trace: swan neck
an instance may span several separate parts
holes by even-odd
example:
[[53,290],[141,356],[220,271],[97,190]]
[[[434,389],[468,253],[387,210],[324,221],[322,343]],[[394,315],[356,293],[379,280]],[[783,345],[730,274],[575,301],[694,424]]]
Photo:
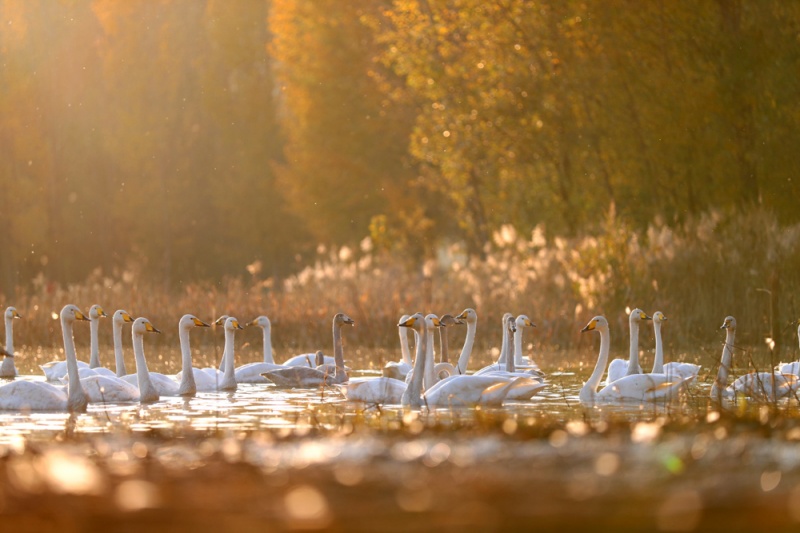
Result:
[[271,328],[265,327],[263,330],[263,359],[264,363],[274,364],[273,350],[271,343]]
[[522,344],[523,328],[519,326],[514,333],[514,361],[515,365],[521,366],[523,364],[522,353]]
[[466,374],[468,364],[473,347],[477,327],[477,323],[469,322],[467,324],[467,332],[464,344],[458,360],[457,369],[457,374],[461,375]]
[[499,364],[505,364],[506,362],[507,353],[509,341],[508,329],[507,325],[504,319],[503,325],[502,336],[502,340],[500,352],[500,356],[497,362]]
[[127,374],[125,366],[124,355],[122,345],[122,330],[123,324],[120,322],[114,322],[112,326],[114,349],[116,374],[119,378]]
[[188,328],[179,328],[179,339],[182,359],[181,380],[178,394],[181,396],[194,396],[196,393],[196,386],[192,364],[192,359],[190,343],[190,336]]
[[85,411],[88,401],[80,380],[73,334],[73,328],[71,323],[69,323],[62,318],[61,323],[63,340],[67,365],[68,385],[68,410],[73,411]]
[[[511,354],[511,343],[509,342],[506,348],[507,352],[505,355],[506,357],[506,368],[507,372],[515,372],[516,368],[516,363],[515,358],[516,354]],[[514,332],[514,339],[515,343],[517,334],[521,332],[521,328]],[[509,336],[510,339],[510,333]]]
[[143,341],[143,333],[132,332],[132,339],[140,398],[140,402],[146,402],[158,400],[159,396],[152,383],[150,377],[144,354]]
[[334,322],[332,329],[334,349],[334,360],[335,364],[334,373],[334,381],[340,383],[347,380],[347,375],[345,370],[341,327],[338,323]]
[[90,320],[90,368],[95,368],[100,367],[98,342],[99,338],[98,331],[99,333],[99,319]]
[[716,378],[713,384],[710,395],[712,399],[721,399],[723,392],[727,386],[728,377],[732,365],[733,349],[735,341],[735,330],[727,330],[725,344],[723,348],[720,367]]
[[629,362],[627,371],[627,375],[636,374],[641,373],[641,368],[639,362],[639,324],[635,321],[630,323],[630,341]]
[[664,364],[663,347],[661,333],[661,322],[654,322],[655,346],[655,353],[654,364],[652,373],[664,374],[664,370],[663,366]]
[[597,330],[600,335],[600,349],[597,363],[590,377],[585,383],[580,392],[579,397],[582,401],[592,401],[596,395],[597,389],[604,374],[608,361],[610,345],[610,334],[607,328]]
[[220,388],[224,390],[236,390],[235,371],[234,336],[235,332],[231,329],[225,328],[225,345],[223,358],[224,368],[222,382]]
[[13,330],[13,318],[5,316],[5,349],[9,354],[14,355]]
[[418,340],[416,350],[413,373],[411,380],[403,394],[401,401],[401,405],[416,408],[421,407],[422,403],[421,393],[422,391],[422,382],[426,364],[425,358],[425,354],[427,350],[426,326],[423,319],[423,333],[416,336]]
[[435,363],[434,350],[434,338],[433,329],[427,327],[427,332],[425,335],[426,339],[425,364],[423,385],[425,390],[429,389],[438,381],[437,378],[434,367]]
[[446,327],[439,328],[440,339],[441,363],[449,363],[449,356],[448,351],[449,351],[447,331]]
[[408,338],[408,332],[407,328],[403,327],[398,327],[399,333],[401,352],[402,361],[410,366],[412,365],[412,361],[410,353]]

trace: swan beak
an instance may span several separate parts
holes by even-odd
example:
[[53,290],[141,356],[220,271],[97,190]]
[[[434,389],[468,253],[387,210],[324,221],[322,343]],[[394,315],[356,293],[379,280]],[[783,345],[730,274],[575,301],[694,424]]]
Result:
[[161,333],[161,331],[156,328],[149,322],[148,321],[145,325],[145,327],[148,332]]
[[21,319],[22,318],[20,314],[15,310],[12,314],[12,318],[19,319]]
[[596,322],[595,320],[591,320],[581,331],[581,333],[589,331],[595,330],[596,326]]
[[196,327],[210,327],[210,325],[204,322],[197,318],[193,318],[193,321]]
[[107,315],[104,310],[100,307],[97,308],[98,316],[101,317],[107,317]]
[[645,312],[642,312],[640,318],[643,320],[652,320],[652,317],[648,316]]
[[442,327],[441,321],[437,318],[433,318],[432,320],[434,327]]
[[398,327],[413,327],[415,323],[416,319],[417,318],[411,317],[405,321],[398,324]]
[[122,317],[124,322],[132,322],[135,320],[127,313],[122,313]]
[[465,310],[460,314],[455,317],[455,318],[459,319],[464,320],[467,318],[467,311]]
[[214,324],[218,326],[220,326],[224,325],[225,320],[222,315],[221,317],[220,317],[214,321]]
[[246,327],[254,326],[257,325],[257,320],[253,320],[245,324]]
[[233,324],[234,328],[236,329],[243,330],[244,328],[240,325],[238,321],[234,321]]
[[89,318],[80,311],[75,311],[74,315],[77,320],[89,321]]
[[535,323],[534,323],[530,320],[526,320],[525,322],[525,326],[530,327],[536,327]]

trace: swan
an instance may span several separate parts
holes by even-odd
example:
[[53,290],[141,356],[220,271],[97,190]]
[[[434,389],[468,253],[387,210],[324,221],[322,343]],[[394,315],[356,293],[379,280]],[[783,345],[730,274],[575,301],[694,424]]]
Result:
[[[797,361],[789,363],[782,363],[778,365],[779,372],[783,374],[787,374],[800,375],[800,361]],[[800,319],[797,322],[797,332],[798,338],[800,341]]]
[[[544,375],[538,368],[538,366],[531,362],[529,358],[523,358],[522,353],[522,329],[528,327],[536,327],[534,323],[525,315],[520,315],[515,319],[509,312],[504,315],[506,327],[504,325],[503,340],[501,346],[501,354],[498,362],[484,367],[475,373],[475,375],[483,375],[488,373],[503,372],[507,371],[507,364],[512,348],[510,339],[513,338],[514,359],[513,363],[517,373],[526,373],[535,378],[540,378]],[[514,324],[514,328],[513,332],[508,326],[509,321]],[[520,366],[519,361],[524,363]]]
[[75,385],[66,389],[55,386],[49,383],[36,381],[16,381],[0,386],[0,410],[10,410],[57,411],[86,412],[87,399],[84,391],[77,376],[78,371],[73,334],[73,325],[76,320],[85,321],[90,320],[76,306],[69,304],[62,309],[60,316],[68,373],[73,376]]
[[666,401],[677,398],[684,388],[692,380],[688,378],[669,378],[662,374],[630,374],[622,377],[598,391],[597,390],[607,365],[610,345],[609,327],[606,318],[602,316],[595,316],[580,332],[597,331],[601,337],[600,350],[597,363],[593,372],[580,390],[579,397],[581,403],[591,405],[607,403]]
[[6,309],[4,314],[5,322],[5,332],[6,338],[5,349],[2,355],[4,356],[2,363],[0,363],[0,378],[16,378],[17,372],[14,361],[15,351],[13,341],[13,320],[22,318],[15,307],[11,306]]
[[[426,348],[424,355],[426,359],[425,369],[425,373],[423,377],[423,389],[426,390],[431,387],[440,380],[439,374],[436,367],[433,349],[434,345],[434,328],[440,328],[440,322],[436,314],[428,314],[425,319],[429,326],[426,330],[427,339],[425,344]],[[407,375],[405,380],[408,384],[413,377],[414,369],[412,368]]]
[[676,362],[664,363],[663,346],[661,331],[662,323],[668,319],[661,311],[656,311],[652,316],[655,335],[655,354],[654,365],[651,373],[656,374],[664,374],[668,376],[691,377],[693,382],[696,378],[701,366],[695,364]]
[[[68,364],[67,359],[63,361],[51,361],[45,364],[39,365],[45,375],[47,381],[58,381],[68,373]],[[79,374],[78,369],[89,368],[89,364],[82,361],[78,361],[76,356],[76,369],[75,373],[76,380]],[[87,316],[81,312],[80,316],[86,317],[78,320],[90,320]],[[74,350],[74,340],[71,340],[70,343]],[[72,339],[71,326],[70,324],[70,339]],[[63,314],[66,307],[61,310]],[[70,316],[72,316],[73,312],[69,312]],[[62,332],[63,330],[63,320],[62,318]],[[65,339],[65,346],[67,344]]]
[[260,374],[272,370],[276,370],[285,367],[274,362],[271,340],[271,324],[268,317],[263,315],[246,324],[246,326],[257,326],[263,329],[263,362],[254,362],[243,365],[235,369],[235,378],[238,383],[271,383]]
[[332,320],[332,325],[335,365],[334,372],[301,366],[295,366],[266,372],[261,374],[279,387],[290,388],[314,388],[325,385],[331,385],[346,382],[348,378],[344,365],[341,325],[354,325],[354,321],[348,316],[343,313],[337,313]]
[[125,323],[133,323],[134,319],[132,317],[127,311],[120,309],[115,312],[112,317],[112,326],[114,349],[115,358],[116,376],[121,377],[127,374],[125,366],[124,355],[122,345],[122,328]]
[[728,375],[732,366],[733,349],[735,345],[736,319],[731,316],[727,316],[720,329],[726,329],[726,339],[723,349],[720,367],[710,393],[712,400],[720,401],[724,399],[732,399],[739,395],[749,397],[758,401],[774,402],[779,399],[796,395],[800,384],[796,375],[777,372],[751,372],[736,379],[733,384],[727,386]]
[[90,403],[111,403],[130,402],[151,403],[159,400],[159,395],[150,378],[144,353],[143,338],[145,332],[161,333],[148,319],[141,317],[134,320],[132,327],[132,339],[138,379],[138,386],[131,383],[122,378],[98,374],[92,375],[79,380],[88,396]]
[[[156,372],[148,372],[149,379],[159,396],[194,396],[196,392],[196,383],[194,379],[194,372],[187,371],[192,367],[191,351],[189,341],[189,331],[195,327],[210,327],[210,325],[191,314],[185,314],[179,321],[179,336],[182,358],[182,369],[180,383],[175,378]],[[123,380],[137,387],[139,386],[139,367],[137,363],[137,373],[124,376]]]
[[95,304],[91,306],[88,314],[90,321],[90,357],[89,368],[96,369],[102,369],[101,372],[106,374],[106,370],[109,375],[114,375],[114,373],[109,370],[102,367],[99,357],[99,326],[100,318],[104,318],[108,316],[100,305]]
[[639,332],[639,325],[642,320],[652,320],[643,310],[637,309],[632,310],[629,316],[630,342],[629,360],[619,359],[612,360],[608,368],[608,373],[606,383],[609,384],[626,375],[638,374],[642,374],[642,370],[639,361],[639,344],[638,340]]
[[244,329],[235,317],[227,317],[224,322],[225,340],[225,345],[223,353],[224,369],[224,373],[218,374],[217,368],[193,369],[194,378],[197,392],[234,392],[238,389],[235,377],[235,347],[234,343],[235,337],[235,331]]
[[[538,383],[538,386],[520,387],[512,388],[505,399],[522,400],[527,400],[544,388],[546,384],[542,382],[541,376],[529,373],[531,369],[527,372],[523,371],[517,371],[515,364],[515,358],[509,353],[501,354],[507,362],[504,366],[504,370],[497,370],[485,372],[480,375],[485,376],[493,376],[511,379],[522,377],[530,379]],[[515,319],[510,314],[506,321],[506,328],[511,335],[518,337],[521,327],[535,327],[531,321],[523,315]],[[506,352],[510,351],[510,345],[506,343]]]
[[472,308],[468,308],[456,316],[460,324],[466,323],[467,327],[467,332],[464,343],[457,362],[456,369],[456,374],[461,375],[466,374],[469,361],[473,347],[476,333],[478,316],[476,312]]
[[[409,347],[408,338],[408,329],[403,327],[398,327],[401,350],[401,359],[398,361],[393,361],[386,364],[383,369],[383,376],[403,381],[405,381],[408,374],[412,368],[412,364]],[[409,319],[409,315],[405,314],[400,317],[399,323],[402,323]]]
[[432,319],[417,313],[401,325],[405,327],[420,327],[420,345],[417,350],[413,376],[401,398],[401,405],[419,409],[423,404],[429,407],[466,407],[478,405],[499,406],[513,388],[534,386],[534,382],[527,378],[510,379],[494,376],[478,376],[454,375],[440,381],[422,394],[422,387],[427,357],[426,357],[428,337],[427,330],[435,326]]
[[438,328],[440,340],[440,362],[436,364],[434,369],[436,375],[439,379],[443,379],[448,376],[457,374],[456,368],[449,362],[449,345],[447,332],[447,328],[454,325],[461,324],[460,320],[449,314],[446,314],[439,318],[439,328]]

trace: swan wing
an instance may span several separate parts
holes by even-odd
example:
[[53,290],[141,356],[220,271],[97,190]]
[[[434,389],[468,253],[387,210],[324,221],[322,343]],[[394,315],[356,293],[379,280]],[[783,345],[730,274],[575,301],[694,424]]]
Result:
[[611,361],[608,368],[608,372],[606,382],[608,385],[618,380],[623,377],[627,374],[628,361],[626,360],[618,358]]
[[67,407],[67,396],[64,391],[48,383],[24,381],[16,381],[0,386],[0,409],[5,410],[61,411],[65,411]]
[[80,380],[85,391],[90,403],[103,403],[134,402],[139,400],[139,388],[121,379],[100,375],[92,375]]
[[260,374],[286,367],[276,364],[259,362],[239,366],[235,371],[235,378],[238,383],[269,383],[271,382]]
[[682,379],[669,380],[664,374],[635,374],[625,376],[613,382],[597,392],[596,401],[607,403],[636,402],[665,400],[677,398],[678,394],[689,381]]
[[393,378],[381,377],[373,379],[349,382],[339,386],[348,401],[359,401],[371,404],[400,404],[407,386],[404,382]]

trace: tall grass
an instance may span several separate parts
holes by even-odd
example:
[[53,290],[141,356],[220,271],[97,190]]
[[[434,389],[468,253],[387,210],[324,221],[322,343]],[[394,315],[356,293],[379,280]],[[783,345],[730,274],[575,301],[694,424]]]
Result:
[[[319,248],[316,263],[283,280],[261,278],[258,264],[248,266],[249,274],[212,283],[181,283],[168,294],[157,280],[147,279],[137,268],[109,273],[94,270],[83,283],[63,286],[40,276],[31,286],[19,287],[13,296],[3,296],[2,303],[16,306],[25,319],[14,322],[17,348],[37,362],[60,356],[60,326],[54,316],[66,302],[86,308],[99,302],[109,314],[122,307],[136,316],[146,316],[165,333],[147,340],[148,352],[162,354],[177,347],[177,323],[181,315],[192,312],[207,322],[226,312],[245,322],[265,313],[273,322],[273,343],[279,358],[319,348],[331,350],[330,318],[340,310],[355,318],[357,326],[344,334],[348,345],[362,347],[365,360],[385,357],[378,349],[390,347],[387,357],[395,357],[398,316],[416,311],[454,313],[473,306],[479,314],[478,349],[483,350],[499,345],[501,315],[507,311],[527,314],[539,327],[525,338],[540,352],[589,347],[596,340],[578,334],[581,327],[595,314],[604,314],[611,322],[614,347],[621,350],[627,341],[627,308],[639,307],[650,313],[660,309],[670,318],[664,332],[668,354],[685,353],[691,358],[716,356],[722,336],[718,329],[726,315],[735,315],[739,325],[737,341],[768,357],[765,339],[770,336],[788,349],[784,360],[797,353],[793,323],[800,315],[793,295],[800,284],[800,226],[781,227],[773,216],[758,208],[743,214],[712,212],[676,226],[656,220],[644,231],[635,231],[609,211],[594,236],[567,238],[549,235],[542,226],[520,235],[511,226],[502,227],[486,245],[484,258],[468,257],[460,244],[448,245],[423,264],[411,269],[402,254],[374,250],[368,238],[357,248]],[[212,360],[221,352],[221,332],[205,333],[191,337],[197,353]],[[252,358],[260,349],[260,332],[248,327],[240,344]],[[110,318],[101,326],[101,344],[111,346]],[[80,347],[88,344],[88,328],[76,327],[76,339]],[[451,331],[451,345],[457,346],[464,334]],[[648,346],[652,338],[643,332],[642,344]]]

